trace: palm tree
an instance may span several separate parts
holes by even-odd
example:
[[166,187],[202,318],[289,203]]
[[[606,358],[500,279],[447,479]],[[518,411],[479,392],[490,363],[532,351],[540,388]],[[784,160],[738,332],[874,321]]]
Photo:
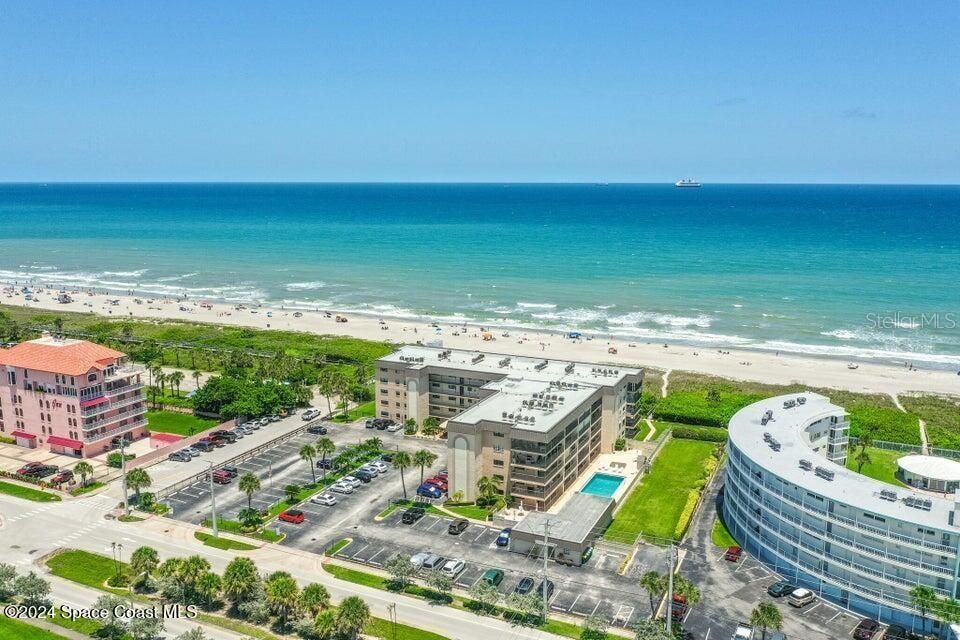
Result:
[[291,613],[295,613],[300,606],[301,596],[297,583],[288,572],[278,571],[269,576],[265,582],[266,599],[271,608],[280,618],[280,628],[286,628],[287,621]]
[[330,595],[327,589],[323,585],[316,583],[310,583],[303,589],[302,596],[302,605],[312,616],[316,616],[320,611],[327,609],[330,605]]
[[661,621],[649,620],[641,620],[634,628],[635,636],[635,640],[673,640],[673,637],[666,632]]
[[80,461],[74,466],[73,471],[81,477],[81,486],[86,486],[88,476],[92,476],[94,472],[92,465],[86,461]]
[[248,509],[252,509],[252,495],[261,489],[261,484],[257,476],[250,472],[246,472],[239,480],[238,485],[239,490],[247,495],[248,505]]
[[195,385],[198,389],[200,386],[200,378],[202,377],[202,373],[198,370],[194,370],[191,374],[191,375],[194,380]]
[[403,472],[405,468],[411,466],[413,462],[410,454],[404,451],[400,451],[393,455],[392,463],[400,472],[400,478],[403,491],[404,500],[408,500],[405,485]]
[[308,463],[310,467],[312,475],[313,483],[316,484],[316,480],[315,469],[313,461],[316,456],[317,452],[316,448],[312,445],[308,444],[304,444],[299,451],[299,455],[300,459]]
[[236,557],[228,564],[223,575],[223,592],[232,600],[235,606],[256,592],[260,581],[260,576],[253,561],[244,557]]
[[160,389],[161,396],[165,394],[165,384],[168,379],[167,373],[166,375],[160,367],[158,367],[158,371],[155,375],[155,380]]
[[131,556],[130,563],[130,568],[136,578],[142,576],[144,581],[149,578],[151,573],[156,569],[159,564],[159,557],[156,550],[147,546],[141,546],[135,550]]
[[484,498],[484,501],[488,503],[490,501],[497,495],[501,493],[502,479],[495,476],[481,476],[477,482],[477,490],[480,497]]
[[762,632],[761,640],[766,640],[766,635],[767,629],[771,629],[779,631],[782,627],[782,616],[776,605],[771,602],[761,602],[751,611],[750,623],[755,627],[759,627]]
[[134,489],[135,493],[135,501],[139,504],[140,501],[141,489],[149,487],[152,482],[146,470],[139,468],[134,468],[126,474],[126,482],[128,487]]
[[[328,455],[334,453],[336,450],[336,446],[330,438],[326,437],[321,437],[315,445],[316,454],[320,455],[323,463],[325,463]],[[323,477],[325,480],[326,472],[326,464],[321,464]]]
[[333,413],[331,398],[337,390],[334,384],[333,375],[330,370],[323,370],[318,378],[318,392],[325,397],[328,405],[328,416]]
[[313,628],[317,637],[323,640],[334,637],[336,630],[336,614],[332,609],[327,609],[317,614],[315,618]]
[[334,385],[341,404],[344,418],[348,418],[349,390],[350,392],[351,383],[350,379],[342,373],[338,372],[334,378]]
[[222,580],[216,573],[208,571],[200,576],[196,581],[195,592],[205,601],[208,608],[212,606],[213,602],[220,593],[222,586]]
[[639,584],[648,593],[651,612],[656,612],[655,600],[661,596],[666,589],[666,577],[655,571],[648,571],[641,576]]
[[688,606],[693,608],[701,599],[701,593],[699,588],[693,583],[681,575],[677,574],[674,579],[674,593],[683,596],[686,600]]
[[336,618],[336,627],[338,634],[349,640],[356,640],[360,635],[363,630],[370,619],[370,611],[368,606],[363,600],[356,596],[350,596],[341,602]]
[[928,611],[934,607],[937,600],[937,596],[934,590],[929,586],[918,584],[909,591],[910,600],[913,606],[920,611],[922,622],[922,631],[926,633],[926,621]]
[[872,460],[869,452],[866,447],[862,447],[856,452],[854,460],[857,465],[857,470],[860,474],[863,466],[870,463]]
[[420,481],[423,484],[425,468],[430,466],[437,460],[438,456],[431,451],[426,449],[421,449],[415,453],[412,459],[414,465],[419,465],[421,474]]
[[176,387],[176,396],[179,397],[180,395],[180,384],[183,380],[185,376],[182,371],[177,370],[173,372],[168,375],[168,379],[172,387]]

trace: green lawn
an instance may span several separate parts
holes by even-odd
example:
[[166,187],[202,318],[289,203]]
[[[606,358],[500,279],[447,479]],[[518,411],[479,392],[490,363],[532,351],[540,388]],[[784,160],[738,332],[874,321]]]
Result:
[[486,508],[477,506],[473,504],[467,504],[463,505],[454,505],[452,506],[444,505],[445,509],[460,516],[484,521],[488,519],[489,512]]
[[246,543],[219,537],[214,537],[213,535],[198,531],[193,535],[196,539],[204,543],[204,545],[224,550],[243,551],[255,550],[258,547]]
[[[258,531],[254,532],[243,531],[241,524],[240,522],[217,517],[218,531],[222,531],[250,537],[268,542],[280,542],[285,536],[285,534],[278,534],[273,530],[266,527]],[[202,522],[202,526],[212,528],[211,520],[206,519]]]
[[905,408],[925,421],[930,446],[956,450],[960,450],[960,397],[953,396],[917,395],[915,396],[900,396],[901,402]]
[[[867,452],[870,458],[870,462],[866,463],[859,472],[868,477],[896,486],[906,486],[895,477],[895,473],[898,467],[896,463],[897,459],[908,454],[904,452],[885,450],[872,447],[868,447]],[[858,465],[856,458],[859,451],[859,447],[851,445],[848,451],[847,468],[857,471]]]
[[345,538],[339,540],[335,543],[331,545],[325,552],[325,556],[333,556],[348,544],[349,544],[351,539]]
[[[53,575],[103,591],[126,596],[129,590],[109,588],[104,584],[107,580],[116,574],[117,564],[109,557],[80,550],[66,550],[54,556],[45,562]],[[120,563],[121,572],[127,573],[129,568],[126,563]]]
[[61,501],[61,497],[54,493],[7,482],[0,481],[0,493],[36,502],[54,502]]
[[332,419],[333,422],[352,422],[364,418],[374,417],[376,409],[375,406],[375,401],[368,401],[370,402],[363,403],[353,408],[348,410],[346,418],[341,413],[337,413]]
[[58,635],[32,625],[4,616],[0,616],[0,640],[65,640],[64,636]]
[[717,516],[711,531],[711,539],[714,545],[721,548],[728,548],[732,546],[737,546],[737,542],[732,536],[721,519]]
[[105,483],[97,481],[93,481],[84,486],[79,486],[71,490],[70,493],[73,496],[79,496],[96,490],[106,485]]
[[635,434],[633,439],[639,441],[643,441],[651,429],[645,420],[639,420],[636,426]]
[[702,441],[673,439],[666,444],[654,460],[651,470],[630,493],[603,536],[608,539],[632,544],[640,534],[663,540],[675,539],[677,526],[688,507],[691,492],[702,487],[709,472],[708,466],[715,463],[711,455],[717,444]]
[[218,424],[216,420],[201,418],[189,414],[167,411],[147,411],[148,429],[152,432],[169,433],[184,436],[190,436],[212,428]]

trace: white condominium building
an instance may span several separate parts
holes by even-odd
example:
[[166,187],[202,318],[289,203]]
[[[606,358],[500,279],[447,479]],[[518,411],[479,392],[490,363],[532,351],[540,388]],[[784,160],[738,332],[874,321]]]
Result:
[[942,597],[958,597],[958,548],[960,541],[960,502],[954,498],[883,483],[845,468],[849,428],[845,411],[820,394],[804,393],[776,397],[750,405],[736,414],[729,424],[729,451],[722,505],[724,521],[739,544],[781,574],[847,608],[919,632],[922,618],[912,605],[909,593],[916,585],[927,585]]
[[422,346],[407,346],[377,361],[377,416],[402,421],[413,419],[419,424],[431,416],[447,422],[450,495],[462,491],[465,501],[476,498],[476,482],[482,476],[495,476],[502,480],[505,492],[531,509],[544,510],[550,507],[599,454],[612,451],[616,442],[636,420],[636,404],[641,388],[643,371],[635,369]]

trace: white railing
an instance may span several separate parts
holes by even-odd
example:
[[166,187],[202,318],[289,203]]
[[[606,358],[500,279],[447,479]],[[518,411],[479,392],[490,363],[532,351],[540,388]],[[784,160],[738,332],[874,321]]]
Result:
[[92,442],[101,440],[115,436],[124,433],[141,426],[146,426],[148,420],[144,419],[141,419],[125,425],[119,428],[108,431],[104,433],[92,434],[84,434],[83,438],[85,442]]
[[88,417],[96,415],[110,410],[125,407],[140,402],[145,402],[145,398],[141,395],[113,402],[104,402],[94,406],[81,409],[81,415]]
[[122,387],[108,390],[104,390],[104,395],[108,397],[114,396],[123,393],[134,390],[139,389],[143,387],[143,382],[139,383],[136,383]]

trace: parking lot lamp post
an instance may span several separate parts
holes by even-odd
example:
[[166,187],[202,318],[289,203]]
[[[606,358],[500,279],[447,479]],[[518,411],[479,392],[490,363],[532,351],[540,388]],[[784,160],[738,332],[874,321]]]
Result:
[[211,503],[212,523],[213,536],[218,538],[218,529],[215,498],[213,476],[213,463],[208,461],[209,469],[209,479]]
[[120,443],[121,466],[122,480],[122,488],[124,499],[124,516],[130,516],[127,484],[126,463],[126,458],[124,450],[126,438],[121,434]]
[[550,524],[550,520],[544,521],[544,548],[543,553],[544,557],[543,570],[543,580],[542,585],[543,591],[542,595],[543,603],[543,620],[545,624],[548,617],[549,592],[550,594],[548,576],[547,576],[549,553],[548,540]]
[[668,582],[667,601],[666,624],[666,629],[668,636],[671,632],[672,626],[672,608],[673,594],[674,572],[674,567],[676,548],[672,543],[669,548],[669,565]]

